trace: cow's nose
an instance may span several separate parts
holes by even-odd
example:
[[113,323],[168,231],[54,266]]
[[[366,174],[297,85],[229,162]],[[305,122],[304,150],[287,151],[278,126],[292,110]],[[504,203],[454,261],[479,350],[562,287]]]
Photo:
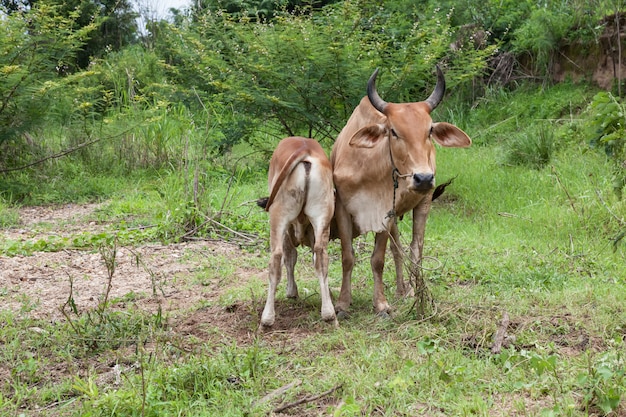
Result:
[[416,189],[424,190],[431,189],[434,185],[434,174],[430,173],[415,173],[413,176],[414,184]]

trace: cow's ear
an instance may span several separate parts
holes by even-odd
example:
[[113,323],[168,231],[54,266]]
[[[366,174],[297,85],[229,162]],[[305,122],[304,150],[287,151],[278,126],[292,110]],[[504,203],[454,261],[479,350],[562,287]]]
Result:
[[446,147],[469,147],[472,142],[469,136],[463,131],[457,127],[449,123],[443,122],[433,123],[431,134],[432,138],[440,145]]
[[363,148],[370,148],[375,146],[379,141],[383,139],[385,135],[387,130],[385,125],[378,124],[374,124],[360,129],[351,138],[349,143],[351,146]]

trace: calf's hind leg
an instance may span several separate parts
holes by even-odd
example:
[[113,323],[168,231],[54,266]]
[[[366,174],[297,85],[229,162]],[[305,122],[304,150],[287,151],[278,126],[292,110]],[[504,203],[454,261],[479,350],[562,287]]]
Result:
[[298,290],[294,274],[295,269],[295,265],[297,261],[297,251],[290,234],[286,234],[283,241],[283,261],[286,269],[287,279],[287,283],[286,294],[287,298],[298,298]]
[[270,257],[268,291],[266,302],[261,318],[261,327],[270,327],[274,324],[275,318],[275,296],[277,287],[281,279],[283,252],[283,241],[288,224],[286,220],[281,218],[270,210],[270,247],[271,253]]
[[330,218],[328,219],[312,219],[312,223],[315,235],[315,241],[313,246],[314,258],[314,267],[320,284],[321,308],[321,314],[323,321],[332,322],[336,325],[338,324],[330,293],[328,278],[328,268],[329,258],[327,250],[330,232]]

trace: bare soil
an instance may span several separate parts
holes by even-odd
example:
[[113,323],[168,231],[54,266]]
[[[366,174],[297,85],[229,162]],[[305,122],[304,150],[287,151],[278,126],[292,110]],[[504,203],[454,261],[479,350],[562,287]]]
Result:
[[[21,317],[61,323],[68,317],[76,317],[68,302],[71,297],[80,313],[96,309],[111,285],[108,296],[112,309],[123,310],[132,304],[133,308],[152,313],[160,309],[179,348],[191,351],[200,346],[248,345],[259,337],[280,351],[290,351],[294,343],[322,330],[325,323],[310,323],[311,305],[304,302],[278,299],[276,305],[277,320],[271,331],[259,333],[257,328],[265,296],[247,296],[228,305],[217,302],[232,286],[241,286],[252,280],[266,280],[266,270],[250,267],[249,256],[264,256],[241,250],[237,245],[222,241],[196,241],[168,245],[154,244],[116,248],[114,271],[108,270],[104,259],[112,257],[97,250],[64,250],[53,252],[37,252],[28,256],[0,257],[0,310],[19,311]],[[20,210],[20,226],[9,229],[0,229],[0,240],[31,241],[46,240],[53,236],[70,237],[76,233],[112,231],[113,225],[95,221],[98,204],[71,205],[52,207],[27,207]],[[89,358],[86,363],[56,364],[47,372],[50,379],[60,381],[75,375],[86,377],[94,368],[98,374],[97,385],[110,386],[119,378],[109,353]],[[231,260],[236,270],[214,278],[205,279],[206,270],[211,270],[215,276],[215,258],[226,256]],[[10,375],[10,364],[0,364],[0,380]],[[126,347],[115,353],[118,358],[124,358]]]
[[[36,252],[29,256],[0,257],[0,285],[2,303],[0,308],[18,311],[33,318],[54,321],[65,320],[62,309],[69,313],[68,300],[71,296],[80,312],[96,308],[106,292],[110,280],[111,286],[108,297],[123,308],[125,300],[132,301],[138,308],[151,312],[160,308],[169,320],[173,330],[184,336],[193,336],[195,341],[206,341],[212,338],[220,338],[222,343],[228,343],[224,338],[243,343],[250,343],[255,338],[263,300],[246,299],[225,307],[215,306],[220,297],[234,285],[240,286],[251,280],[266,280],[266,270],[250,267],[245,258],[260,255],[242,251],[237,245],[222,241],[196,241],[169,245],[149,244],[133,247],[116,247],[115,268],[111,279],[102,253],[96,250],[63,250],[55,252]],[[72,205],[55,207],[27,207],[20,210],[20,227],[0,230],[0,239],[37,241],[54,235],[67,237],[75,233],[100,232],[112,226],[94,220],[98,204]],[[298,326],[298,317],[308,316],[310,307],[303,304],[277,300],[277,320],[272,332],[263,334],[270,341],[304,337],[317,329]],[[236,267],[234,275],[211,280],[194,279],[210,266],[215,256],[228,256]]]

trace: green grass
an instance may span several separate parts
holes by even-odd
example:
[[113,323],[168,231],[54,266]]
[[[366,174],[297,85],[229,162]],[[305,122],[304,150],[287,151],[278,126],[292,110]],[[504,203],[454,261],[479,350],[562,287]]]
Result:
[[[248,166],[224,163],[201,171],[194,201],[194,170],[174,170],[118,182],[118,189],[100,195],[104,202],[94,217],[110,226],[100,237],[76,234],[65,241],[44,240],[45,250],[59,250],[74,246],[94,250],[114,236],[128,235],[124,245],[136,245],[155,240],[175,242],[195,224],[199,238],[228,238],[242,249],[223,253],[200,252],[192,255],[199,266],[190,276],[176,278],[176,287],[206,295],[196,304],[189,304],[176,318],[140,310],[141,297],[124,297],[125,310],[114,307],[71,315],[72,323],[30,319],[33,300],[23,298],[21,311],[0,311],[0,353],[4,380],[0,385],[0,416],[37,412],[41,415],[182,415],[261,416],[284,404],[332,390],[328,395],[289,409],[295,415],[361,416],[370,415],[490,416],[494,415],[555,416],[619,415],[626,410],[625,340],[626,247],[612,243],[623,229],[626,205],[611,193],[611,165],[604,156],[589,149],[575,121],[555,123],[554,146],[546,162],[535,166],[508,163],[507,155],[516,136],[533,134],[532,125],[540,118],[563,118],[582,108],[588,89],[565,84],[546,91],[533,89],[490,96],[471,114],[451,113],[469,134],[478,133],[478,139],[470,149],[438,149],[438,181],[458,176],[441,199],[435,202],[427,225],[425,248],[425,275],[435,302],[434,316],[416,321],[411,300],[395,300],[393,266],[389,257],[385,271],[388,296],[396,311],[390,320],[379,319],[371,311],[372,284],[369,260],[373,244],[372,234],[357,239],[352,314],[337,330],[319,322],[319,291],[308,250],[302,249],[297,271],[301,300],[285,300],[283,282],[278,292],[277,310],[287,315],[276,333],[254,334],[266,295],[268,215],[254,205],[253,200],[266,194],[266,174],[257,160]],[[330,243],[330,284],[335,297],[342,281],[339,242]],[[509,344],[499,353],[491,353],[493,338],[505,313],[509,316]],[[2,242],[0,250],[4,257],[42,250],[23,242]],[[6,204],[0,207],[3,228],[15,224],[16,209]],[[100,381],[116,364],[120,373],[118,383]],[[261,403],[262,397],[297,380],[301,383]],[[227,229],[256,236],[257,245],[250,245]],[[188,317],[196,320],[188,335],[177,327]],[[400,223],[403,239],[409,240],[410,215]],[[1,284],[0,303],[11,294],[9,284]],[[53,371],[62,364],[75,364],[66,374]],[[129,229],[151,225],[134,238]]]

